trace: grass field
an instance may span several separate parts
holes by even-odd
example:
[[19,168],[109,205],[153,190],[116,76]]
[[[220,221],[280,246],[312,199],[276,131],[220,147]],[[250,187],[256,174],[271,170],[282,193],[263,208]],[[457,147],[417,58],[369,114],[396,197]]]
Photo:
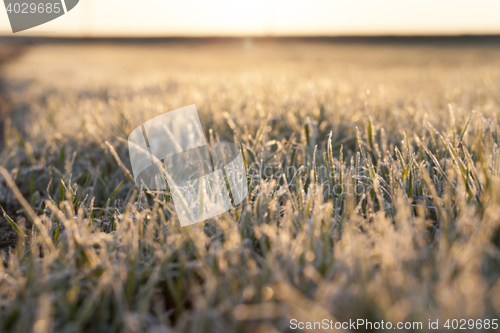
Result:
[[[2,207],[0,245],[5,263],[0,266],[0,332],[291,332],[289,320],[307,321],[363,319],[375,322],[422,322],[424,326],[400,331],[428,331],[428,321],[439,319],[440,332],[447,319],[482,320],[472,331],[485,331],[487,321],[500,318],[500,157],[499,153],[500,45],[426,44],[342,44],[256,41],[243,43],[97,44],[44,44],[27,47],[22,55],[2,66],[10,113],[3,113],[4,140],[0,156],[0,203]],[[242,147],[247,165],[249,196],[240,206],[211,220],[181,229],[169,195],[144,191],[126,176],[131,169],[126,141],[130,131],[153,116],[195,103],[208,140],[236,140]],[[358,331],[374,331],[366,326]]]

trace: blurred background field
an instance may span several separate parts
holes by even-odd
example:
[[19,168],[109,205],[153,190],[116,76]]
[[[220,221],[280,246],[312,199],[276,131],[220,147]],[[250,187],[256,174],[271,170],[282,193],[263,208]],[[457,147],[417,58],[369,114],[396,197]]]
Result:
[[[69,332],[263,332],[290,331],[290,318],[306,321],[363,319],[394,322],[420,321],[427,330],[428,320],[464,319],[489,320],[500,317],[500,159],[499,155],[500,43],[495,39],[451,38],[350,40],[265,38],[187,39],[142,42],[122,40],[17,43],[3,38],[2,52],[16,55],[1,63],[2,84],[0,111],[3,126],[0,165],[7,170],[0,179],[1,230],[0,242],[4,264],[0,266],[0,331]],[[126,141],[130,131],[153,116],[195,103],[208,139],[235,140],[242,146],[248,168],[250,195],[240,206],[212,220],[181,229],[168,195],[146,192],[126,177],[130,166]],[[299,172],[282,177],[278,170],[293,166]]]

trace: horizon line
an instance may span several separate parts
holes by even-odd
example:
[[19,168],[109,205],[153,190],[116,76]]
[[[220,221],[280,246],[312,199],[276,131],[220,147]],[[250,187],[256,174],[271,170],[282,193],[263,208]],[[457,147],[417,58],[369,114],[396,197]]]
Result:
[[320,34],[316,35],[270,35],[266,36],[260,35],[237,36],[231,35],[196,36],[192,35],[187,36],[183,35],[162,36],[154,35],[146,35],[142,36],[130,35],[117,36],[113,35],[108,36],[98,35],[67,36],[61,35],[54,36],[42,35],[4,35],[0,34],[0,41],[12,40],[32,42],[55,41],[152,41],[206,41],[210,40],[215,41],[232,41],[246,39],[250,39],[258,41],[281,40],[312,41],[343,41],[347,42],[352,41],[396,41],[400,40],[415,41],[433,41],[459,40],[478,41],[495,41],[500,42],[500,33],[493,33],[489,34],[413,34],[405,35],[395,34],[365,35],[361,34],[355,35],[324,35]]

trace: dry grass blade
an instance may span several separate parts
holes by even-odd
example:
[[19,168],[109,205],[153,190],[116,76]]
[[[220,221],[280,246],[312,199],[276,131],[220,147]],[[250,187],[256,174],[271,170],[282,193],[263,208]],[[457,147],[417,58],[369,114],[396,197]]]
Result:
[[107,141],[105,141],[105,143],[108,147],[111,153],[115,159],[118,164],[120,168],[124,173],[127,178],[135,185],[135,182],[133,177],[129,170],[126,167],[121,160],[113,146]]

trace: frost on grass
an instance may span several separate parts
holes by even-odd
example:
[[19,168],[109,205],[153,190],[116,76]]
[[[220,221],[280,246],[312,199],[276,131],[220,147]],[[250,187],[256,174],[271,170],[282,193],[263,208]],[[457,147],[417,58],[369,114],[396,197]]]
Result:
[[[245,332],[286,330],[292,317],[300,321],[367,319],[374,321],[423,321],[453,318],[494,318],[500,316],[500,168],[498,122],[500,74],[500,49],[495,46],[380,46],[308,44],[256,44],[251,51],[231,44],[191,46],[70,45],[37,46],[4,68],[12,106],[5,149],[1,152],[0,163],[9,173],[24,200],[24,206],[2,176],[0,183],[0,203],[5,211],[1,221],[19,235],[16,247],[7,247],[0,270],[0,331],[18,332],[36,331],[76,332],[164,332],[167,328],[180,332]],[[196,103],[207,142],[237,141],[247,173],[248,192],[232,201],[243,199],[237,207],[213,219],[181,229],[169,190],[146,191],[131,178],[126,136],[137,126],[165,112]]]

